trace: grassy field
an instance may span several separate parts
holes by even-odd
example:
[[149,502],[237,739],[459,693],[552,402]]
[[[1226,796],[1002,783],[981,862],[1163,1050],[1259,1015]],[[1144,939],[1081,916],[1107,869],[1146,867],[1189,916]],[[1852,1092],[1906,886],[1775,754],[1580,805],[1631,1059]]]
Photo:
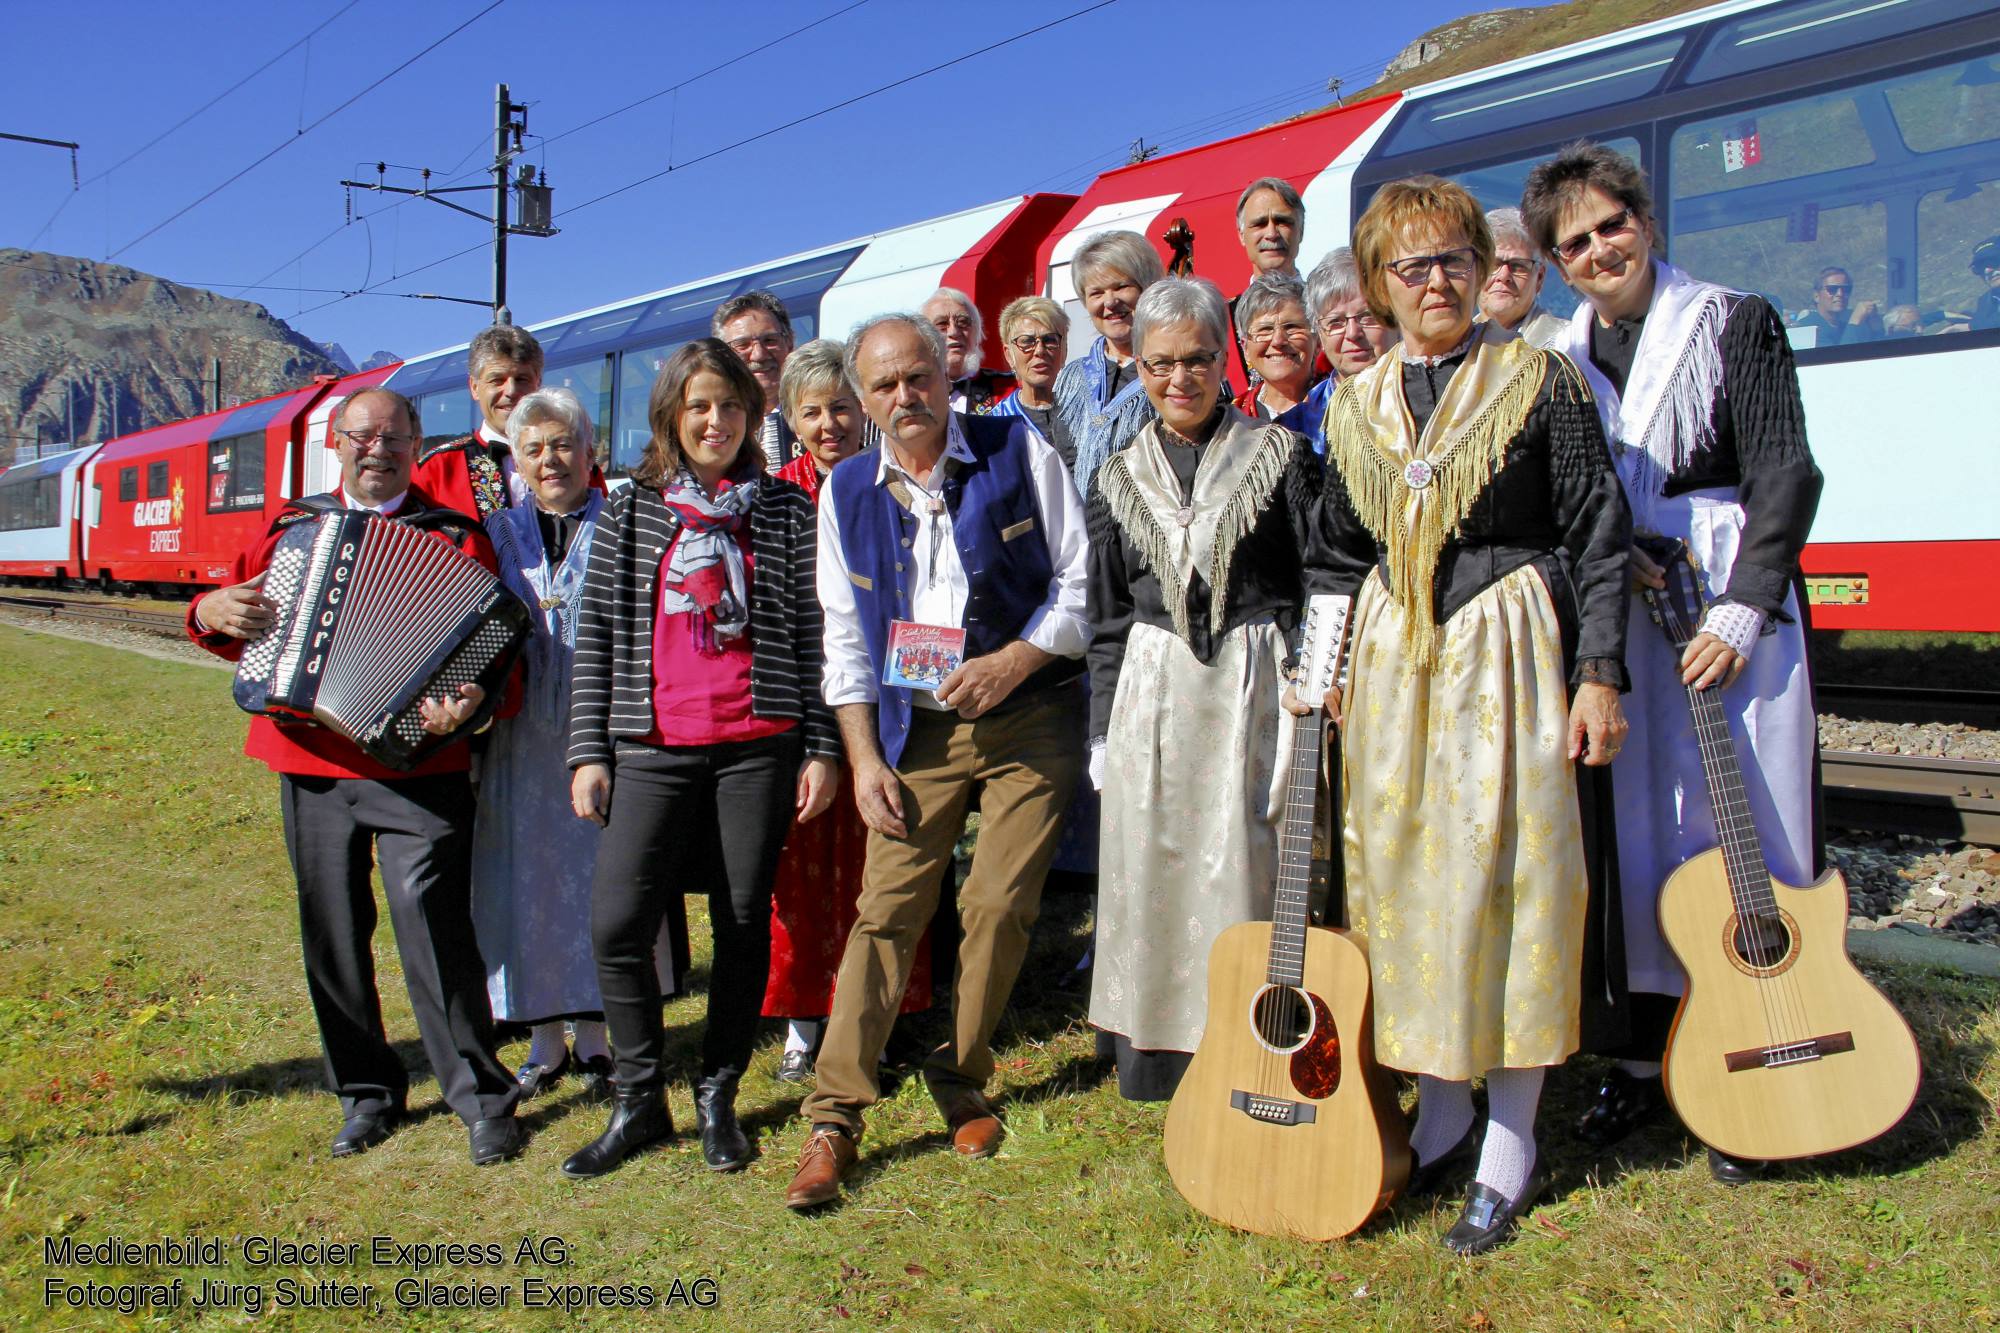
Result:
[[[1680,1136],[1659,1127],[1630,1142],[1617,1160],[1592,1160],[1565,1136],[1595,1071],[1584,1061],[1551,1081],[1543,1145],[1558,1182],[1515,1245],[1478,1263],[1455,1260],[1436,1244],[1456,1204],[1402,1205],[1351,1242],[1320,1246],[1234,1235],[1182,1204],[1159,1163],[1162,1108],[1121,1103],[1095,1064],[1070,972],[1086,924],[1079,903],[1054,902],[1002,1038],[1002,1094],[1011,1137],[993,1162],[956,1161],[917,1080],[905,1083],[871,1120],[859,1181],[845,1205],[813,1219],[790,1215],[780,1197],[802,1137],[795,1094],[775,1083],[776,1037],[760,1051],[742,1098],[763,1155],[743,1176],[714,1178],[684,1142],[590,1185],[560,1179],[556,1164],[600,1129],[602,1112],[562,1090],[529,1106],[530,1147],[518,1163],[475,1171],[427,1076],[412,1091],[419,1121],[367,1156],[335,1164],[325,1153],[339,1113],[320,1087],[316,1036],[305,1002],[272,777],[237,753],[242,727],[217,673],[0,628],[0,1327],[228,1327],[253,1321],[242,1309],[134,1313],[45,1307],[44,1281],[185,1281],[247,1284],[275,1304],[281,1285],[370,1284],[363,1309],[266,1308],[259,1327],[671,1327],[697,1321],[726,1329],[1320,1327],[1415,1329],[1977,1328],[2000,1322],[2000,1136],[1993,1128],[2000,985],[1918,972],[1884,977],[1921,1036],[1928,1070],[1918,1107],[1884,1143],[1735,1192],[1714,1187]],[[47,1239],[149,1241],[162,1236],[220,1238],[227,1252],[219,1269],[50,1268]],[[531,1282],[650,1284],[657,1300],[706,1298],[716,1305],[565,1314],[521,1308]],[[353,1260],[253,1266],[242,1237],[359,1242]],[[675,1116],[686,1126],[701,1007],[697,998],[672,1007]],[[503,1310],[401,1309],[397,1283],[428,1280],[445,1292],[506,1291]],[[378,940],[388,1024],[414,1066],[422,1063],[385,926]],[[371,1254],[382,1243],[494,1245],[496,1263],[417,1264],[411,1251]]]

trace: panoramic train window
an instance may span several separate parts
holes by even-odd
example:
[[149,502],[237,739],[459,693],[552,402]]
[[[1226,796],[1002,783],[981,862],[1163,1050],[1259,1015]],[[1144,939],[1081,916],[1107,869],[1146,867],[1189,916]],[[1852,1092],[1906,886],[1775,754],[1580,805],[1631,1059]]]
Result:
[[162,460],[147,465],[147,499],[167,498],[170,490],[170,465],[168,461]]
[[119,474],[118,489],[118,497],[121,502],[135,502],[138,498],[138,470],[136,466],[121,469]]
[[[595,356],[584,362],[561,366],[551,366],[546,369],[542,381],[543,388],[566,388],[577,395],[595,427],[602,431],[602,424],[610,419],[612,395],[611,357]],[[599,462],[601,466],[607,447],[605,441],[600,439],[598,449]]]
[[2000,68],[1984,57],[1812,97],[1788,100],[1686,123],[1675,129],[1670,146],[1672,193],[1666,218],[1673,261],[1701,277],[1764,295],[1784,314],[1796,349],[1848,346],[1964,330],[1983,286],[1967,263],[1975,247],[2000,228]]
[[416,399],[425,445],[461,439],[472,434],[475,426],[474,407],[464,376],[459,375],[451,386]]
[[673,342],[626,350],[618,356],[618,388],[615,424],[611,430],[604,430],[600,421],[600,443],[606,447],[609,461],[605,464],[607,475],[622,476],[636,468],[651,437],[648,410],[651,387],[661,368],[681,343]]
[[1701,83],[1899,35],[1922,27],[1978,13],[1990,8],[1991,0],[1839,0],[1811,0],[1805,3],[1764,10],[1739,19],[1723,28],[1691,66],[1685,82]]
[[31,478],[0,480],[0,532],[55,527],[60,521],[60,473]]
[[[1550,152],[1467,170],[1449,173],[1449,178],[1465,187],[1483,207],[1489,210],[1505,207],[1519,207],[1527,176],[1533,168],[1554,154]],[[1579,299],[1553,266],[1548,265],[1539,303],[1554,313],[1566,318],[1576,309]],[[1643,164],[1639,141],[1630,137],[1617,137],[1600,140],[1605,146]]]
[[261,432],[215,441],[208,446],[208,474],[207,511],[213,513],[262,508],[264,501],[265,461],[264,438]]

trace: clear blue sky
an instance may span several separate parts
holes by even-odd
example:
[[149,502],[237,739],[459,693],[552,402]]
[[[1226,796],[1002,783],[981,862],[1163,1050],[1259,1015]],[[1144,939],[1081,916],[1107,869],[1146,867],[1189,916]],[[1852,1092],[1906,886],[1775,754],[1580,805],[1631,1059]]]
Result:
[[[1329,76],[1360,88],[1419,31],[1496,0],[1409,0],[1392,6],[1311,0],[1256,6],[1187,0],[1124,0],[1056,24],[1096,0],[955,3],[885,0],[748,3],[570,3],[474,0],[322,0],[319,4],[13,0],[0,22],[10,54],[0,88],[0,131],[80,141],[83,190],[72,194],[66,153],[0,140],[0,243],[105,259],[263,303],[306,333],[362,357],[380,347],[408,356],[464,340],[485,318],[471,306],[338,293],[364,286],[484,298],[490,293],[489,229],[432,203],[356,193],[357,222],[347,226],[340,178],[372,178],[376,160],[424,168],[469,185],[491,153],[495,83],[530,105],[529,131],[553,140],[529,155],[553,185],[560,237],[511,241],[509,303],[524,324],[1031,189],[1077,191],[1140,138],[1173,151],[1325,104]],[[592,197],[1050,22],[1056,26],[563,216]],[[120,162],[270,60],[275,63],[128,161]],[[714,74],[704,72],[821,18],[819,25]],[[684,81],[688,86],[594,125],[585,122]],[[173,221],[165,220],[247,167],[245,175]],[[472,253],[416,273],[415,268],[471,246]],[[391,183],[416,184],[415,171],[391,171]],[[490,194],[456,198],[484,209]]]

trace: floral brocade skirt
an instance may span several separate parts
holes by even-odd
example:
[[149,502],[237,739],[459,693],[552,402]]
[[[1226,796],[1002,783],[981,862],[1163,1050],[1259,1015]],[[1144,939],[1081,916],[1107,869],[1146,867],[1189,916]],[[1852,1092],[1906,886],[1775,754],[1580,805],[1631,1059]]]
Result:
[[1524,565],[1482,591],[1443,625],[1435,667],[1426,670],[1409,650],[1403,610],[1373,573],[1357,600],[1343,742],[1347,900],[1351,925],[1370,947],[1377,1058],[1392,1068],[1458,1081],[1495,1068],[1557,1065],[1578,1047],[1587,880],[1574,771],[1567,754],[1568,698],[1559,622],[1545,582],[1534,567]]

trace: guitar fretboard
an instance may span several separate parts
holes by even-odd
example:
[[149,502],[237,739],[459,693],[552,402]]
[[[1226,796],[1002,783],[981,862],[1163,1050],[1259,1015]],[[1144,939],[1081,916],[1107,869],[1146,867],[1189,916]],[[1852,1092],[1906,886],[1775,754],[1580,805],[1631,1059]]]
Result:
[[1306,933],[1309,918],[1311,850],[1325,712],[1318,708],[1296,722],[1280,837],[1280,856],[1267,977],[1269,984],[1295,987],[1302,984]]

